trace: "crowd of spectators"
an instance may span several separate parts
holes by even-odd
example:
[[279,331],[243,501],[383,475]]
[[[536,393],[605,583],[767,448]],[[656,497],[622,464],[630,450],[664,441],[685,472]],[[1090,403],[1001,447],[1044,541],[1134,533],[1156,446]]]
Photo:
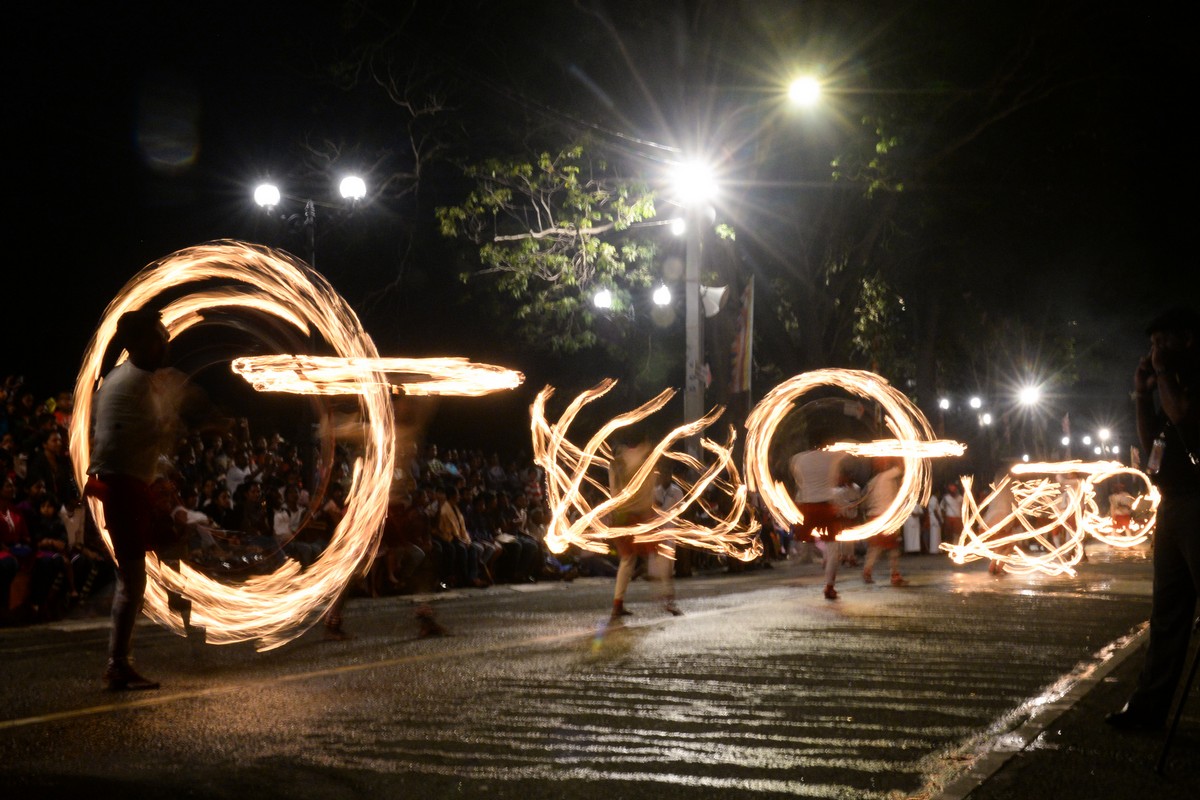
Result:
[[[542,471],[532,460],[488,455],[479,450],[442,450],[431,443],[398,460],[382,538],[365,578],[350,589],[365,596],[482,588],[493,585],[616,575],[616,556],[575,551],[554,555],[543,543],[548,516]],[[277,433],[252,433],[245,418],[221,433],[190,432],[181,436],[169,465],[169,508],[180,539],[180,556],[197,569],[233,581],[275,569],[287,558],[307,568],[321,555],[339,521],[352,474],[354,452],[339,444],[328,469],[321,465],[315,444],[290,442]],[[0,385],[0,558],[0,624],[25,624],[78,614],[104,614],[115,577],[111,559],[81,498],[67,446],[72,405],[72,393],[40,394],[12,375]],[[706,555],[682,552],[678,574],[687,574],[693,566],[721,566]]]

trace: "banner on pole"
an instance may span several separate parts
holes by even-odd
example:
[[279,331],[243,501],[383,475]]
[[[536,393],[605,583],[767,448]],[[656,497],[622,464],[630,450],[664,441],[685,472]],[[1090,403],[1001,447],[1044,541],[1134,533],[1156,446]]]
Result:
[[751,387],[754,287],[754,279],[752,275],[742,294],[737,329],[732,346],[732,362],[731,393],[749,392]]

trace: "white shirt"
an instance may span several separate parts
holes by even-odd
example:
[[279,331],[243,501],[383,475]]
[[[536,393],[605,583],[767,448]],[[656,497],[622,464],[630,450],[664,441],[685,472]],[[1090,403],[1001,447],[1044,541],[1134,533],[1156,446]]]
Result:
[[943,497],[940,502],[943,518],[961,518],[962,514],[962,495],[946,493]]
[[684,496],[682,488],[672,480],[665,488],[660,485],[655,485],[654,496],[655,505],[659,508],[665,511],[671,510],[683,500]]
[[294,511],[285,506],[278,509],[274,514],[273,527],[276,540],[282,544],[290,540],[300,528],[304,521],[305,508],[298,506]]
[[115,474],[128,475],[149,483],[154,480],[161,447],[162,419],[152,372],[140,369],[127,360],[106,375],[95,395],[94,406],[91,460],[88,470],[89,475]]
[[900,466],[892,466],[875,475],[868,481],[864,494],[865,513],[869,517],[881,516],[888,508],[899,493],[903,473]]
[[846,457],[845,453],[820,450],[811,450],[798,453],[792,457],[789,463],[790,470],[797,488],[795,497],[796,503],[824,503],[832,501],[841,476],[842,464]]

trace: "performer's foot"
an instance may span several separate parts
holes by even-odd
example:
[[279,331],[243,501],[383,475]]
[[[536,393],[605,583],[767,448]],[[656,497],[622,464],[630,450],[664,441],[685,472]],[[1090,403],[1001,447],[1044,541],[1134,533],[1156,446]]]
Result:
[[422,638],[445,635],[448,631],[436,620],[432,607],[426,604],[417,608],[415,614],[419,628],[418,635]]
[[632,612],[625,608],[622,601],[618,601],[614,603],[611,615],[613,621],[625,616],[632,616]]
[[864,583],[873,584],[874,580],[870,569],[864,569],[863,574],[863,579]]
[[682,610],[677,605],[674,600],[668,600],[664,605],[665,610],[673,616],[682,616],[683,614]]
[[909,584],[908,580],[904,578],[899,572],[891,574],[891,584],[898,587],[905,586]]
[[328,641],[346,641],[354,638],[354,635],[344,630],[340,624],[335,626],[327,625],[324,634],[324,639]]
[[113,691],[129,691],[152,690],[160,688],[160,683],[148,679],[136,672],[130,664],[115,662],[110,660],[103,676],[108,690]]
[[825,585],[824,591],[824,595],[825,599],[830,600],[837,600],[839,596],[833,585]]

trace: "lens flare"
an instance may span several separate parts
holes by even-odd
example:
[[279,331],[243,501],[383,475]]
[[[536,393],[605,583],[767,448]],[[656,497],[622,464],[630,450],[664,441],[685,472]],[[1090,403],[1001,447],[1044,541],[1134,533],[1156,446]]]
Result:
[[750,492],[758,494],[764,505],[774,517],[790,525],[800,524],[804,517],[783,483],[770,474],[769,448],[779,424],[796,406],[797,399],[817,388],[833,386],[856,396],[874,400],[884,412],[883,425],[893,438],[864,443],[836,443],[827,448],[864,456],[896,456],[903,460],[903,478],[896,497],[882,514],[857,526],[846,528],[836,539],[846,541],[860,540],[900,528],[917,504],[927,504],[930,491],[929,458],[961,455],[966,449],[960,443],[936,439],[928,422],[918,408],[903,394],[873,372],[840,369],[824,369],[798,375],[779,385],[763,398],[748,417],[745,462],[746,479]]
[[[734,432],[731,428],[725,445],[703,437],[700,445],[710,455],[708,465],[673,447],[713,425],[723,410],[715,409],[703,418],[675,428],[660,441],[620,493],[610,496],[606,476],[613,451],[607,440],[620,429],[640,421],[660,410],[675,393],[668,389],[641,406],[607,421],[581,448],[568,439],[569,428],[586,406],[608,393],[617,383],[610,378],[576,397],[553,425],[546,418],[546,405],[555,390],[546,386],[531,405],[532,436],[535,462],[544,469],[550,516],[545,542],[554,553],[562,553],[572,545],[591,552],[607,553],[610,539],[628,536],[641,543],[677,542],[726,554],[748,562],[762,553],[758,522],[747,520],[747,489],[740,479],[733,456]],[[675,477],[685,496],[676,506],[639,525],[613,526],[607,524],[609,514],[655,478],[655,470],[661,459],[673,460],[682,467]],[[707,524],[696,523],[687,516],[704,517]],[[681,472],[697,478],[693,480],[677,477]]]
[[[215,308],[252,309],[287,323],[307,336],[313,328],[338,355],[324,365],[345,364],[357,380],[296,379],[333,393],[354,395],[365,425],[342,518],[320,558],[305,570],[290,559],[271,574],[255,576],[237,584],[226,584],[179,562],[177,568],[148,552],[145,614],[179,634],[184,632],[183,618],[168,604],[168,591],[191,601],[191,624],[204,628],[207,641],[218,644],[253,641],[261,651],[278,647],[300,635],[318,619],[376,547],[385,515],[394,461],[395,423],[392,406],[392,388],[385,374],[396,367],[395,360],[382,359],[352,310],[323,277],[283,253],[241,242],[223,241],[182,250],[149,265],[131,279],[109,305],[85,353],[75,389],[75,411],[71,420],[70,449],[80,486],[85,483],[94,392],[100,384],[103,359],[115,333],[118,319],[126,312],[159,301],[164,323],[172,339],[201,320],[205,311]],[[413,382],[415,392],[435,393],[439,381],[456,393],[466,393],[467,375],[443,373],[440,366],[407,362],[404,370],[434,378],[426,382]],[[113,551],[100,502],[89,498],[90,507],[108,550]],[[304,357],[277,357],[292,365],[292,375],[303,374]],[[499,369],[459,363],[475,375]]]
[[[970,477],[963,477],[963,529],[958,543],[944,543],[940,546],[959,564],[983,558],[1003,565],[1007,571],[1019,574],[1038,572],[1050,575],[1075,575],[1074,568],[1084,557],[1084,541],[1088,535],[1111,546],[1126,548],[1144,543],[1152,533],[1161,496],[1145,474],[1115,462],[1089,462],[1071,461],[1017,464],[996,484],[982,501],[975,501]],[[1096,499],[1096,485],[1121,476],[1137,479],[1146,489],[1134,500],[1135,514],[1126,528],[1117,527],[1109,516],[1100,513]]]

